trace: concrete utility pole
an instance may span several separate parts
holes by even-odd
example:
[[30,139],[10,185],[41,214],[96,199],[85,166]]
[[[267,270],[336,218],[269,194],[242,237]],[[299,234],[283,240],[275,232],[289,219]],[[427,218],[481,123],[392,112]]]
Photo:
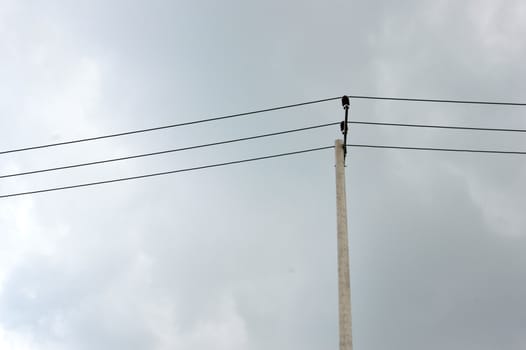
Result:
[[338,274],[339,328],[339,336],[340,350],[352,350],[352,328],[350,283],[349,252],[348,243],[347,218],[345,180],[344,147],[342,140],[336,140],[335,145],[336,173],[336,188],[337,210],[337,238],[338,260]]
[[347,138],[347,121],[349,105],[349,100],[347,96],[342,97],[342,103],[345,110],[345,119],[341,126],[345,141],[339,140],[335,141],[336,180],[337,219],[337,238],[338,260],[338,285],[339,317],[339,338],[340,350],[352,350],[352,328],[351,305],[350,276],[347,219],[345,179],[345,165],[346,147],[345,142]]

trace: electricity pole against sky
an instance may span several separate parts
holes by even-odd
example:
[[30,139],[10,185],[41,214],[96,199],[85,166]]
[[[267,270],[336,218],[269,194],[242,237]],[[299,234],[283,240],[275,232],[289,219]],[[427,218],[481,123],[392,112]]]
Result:
[[351,303],[349,257],[347,222],[346,195],[345,184],[345,160],[347,151],[346,146],[348,126],[349,97],[343,95],[342,104],[345,111],[345,120],[340,124],[341,130],[344,136],[344,140],[335,140],[336,179],[337,222],[338,275],[338,290],[339,312],[339,338],[340,350],[352,350],[352,328]]

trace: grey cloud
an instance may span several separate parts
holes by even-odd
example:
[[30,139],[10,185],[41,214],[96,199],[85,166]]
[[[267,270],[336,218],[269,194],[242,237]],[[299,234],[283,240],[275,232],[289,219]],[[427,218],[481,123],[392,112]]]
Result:
[[[9,3],[2,15],[2,47],[7,53],[0,61],[7,83],[1,88],[7,98],[0,102],[1,148],[84,136],[183,121],[345,93],[428,97],[524,100],[523,17],[519,1],[503,6],[481,1],[453,2],[300,2],[248,4],[234,1],[185,4],[178,2],[53,2],[44,5]],[[333,154],[329,151],[305,156],[32,197],[32,207],[23,213],[27,226],[17,225],[15,216],[0,215],[0,241],[14,258],[0,260],[0,328],[32,336],[34,349],[206,349],[316,349],[337,347],[337,310]],[[523,159],[511,158],[351,149],[347,167],[355,348],[378,349],[460,348],[465,349],[523,349],[524,341],[525,261]],[[6,157],[0,166],[24,169],[186,145],[341,119],[339,101],[311,107],[75,147]],[[313,133],[139,161],[124,164],[0,183],[2,191],[125,176],[333,143],[338,128]],[[362,120],[407,121],[477,125],[524,127],[522,109],[376,102],[352,100],[351,117]],[[525,146],[521,136],[450,133],[357,127],[350,129],[352,142],[518,149]],[[4,202],[6,214],[21,211],[18,201]]]

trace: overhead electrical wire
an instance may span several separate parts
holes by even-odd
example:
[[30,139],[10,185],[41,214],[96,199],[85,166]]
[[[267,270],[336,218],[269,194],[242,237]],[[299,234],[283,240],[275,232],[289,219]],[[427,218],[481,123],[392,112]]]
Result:
[[299,128],[276,132],[263,134],[252,136],[221,141],[185,147],[147,153],[128,156],[108,159],[90,162],[68,165],[50,168],[15,173],[3,175],[0,175],[0,179],[15,177],[33,174],[55,171],[81,167],[101,164],[120,161],[165,154],[202,148],[239,142],[275,136],[293,133],[310,130],[322,128],[339,124],[339,122],[332,122],[334,123],[329,123],[310,126]]
[[451,148],[445,148],[423,147],[400,146],[386,145],[358,144],[347,144],[347,146],[355,148],[365,148],[386,149],[407,150],[430,151],[454,152],[473,153],[497,154],[516,155],[526,155],[526,151],[517,151],[495,150],[467,149]]
[[[275,107],[205,119],[117,133],[47,144],[0,151],[0,155],[57,146],[84,142],[141,133],[202,123],[274,111],[335,100],[341,97],[328,98]],[[313,129],[336,125],[341,123],[329,123],[253,136],[186,147],[121,157],[90,162],[22,172],[12,174],[0,175],[0,179],[87,166],[157,155],[225,144],[244,141]],[[62,190],[91,186],[150,177],[204,169],[299,154],[333,148],[335,146],[329,146],[258,157],[169,171],[115,179],[31,191],[0,195],[0,199],[4,198]],[[350,147],[361,148],[454,152],[517,155],[526,155],[526,151],[517,151],[495,150],[448,148],[361,144],[346,144]],[[491,128],[427,124],[393,123],[353,120],[348,124],[365,125],[444,129],[525,133],[526,129],[512,128]],[[353,95],[348,95],[352,99],[363,99],[420,102],[447,103],[511,106],[526,106],[526,103],[462,100],[428,99]]]
[[330,98],[314,100],[298,103],[273,107],[246,112],[215,117],[204,119],[185,122],[166,125],[142,129],[138,129],[134,130],[117,133],[103,135],[60,142],[12,149],[0,151],[0,155],[26,151],[52,147],[78,143],[97,140],[117,137],[154,131],[198,124],[234,118],[244,116],[252,115],[286,109],[335,100],[341,97],[334,97]]
[[0,199],[19,196],[34,194],[71,189],[106,184],[139,179],[164,175],[187,172],[218,167],[263,160],[300,154],[319,151],[334,148],[334,146],[328,146],[324,147],[320,147],[270,155],[225,162],[193,167],[180,169],[169,171],[153,173],[136,176],[112,179],[66,186],[56,187],[44,189],[0,195]]
[[[89,162],[35,170],[22,172],[3,175],[0,175],[0,179],[22,176],[41,173],[95,165],[139,158],[159,155],[183,151],[214,146],[250,140],[280,135],[320,128],[337,125],[339,122],[334,122],[283,131],[252,136],[192,146],[166,150],[141,154]],[[406,127],[421,128],[428,128],[445,129],[502,132],[517,132],[521,133],[526,132],[526,129],[492,128],[473,127],[421,124],[394,123],[380,122],[376,122],[358,121],[354,120],[347,123],[352,124],[362,125],[385,126]]]
[[[215,117],[204,119],[153,127],[97,136],[77,139],[60,142],[11,149],[0,151],[0,155],[39,149],[98,140],[148,132],[191,125],[233,118],[269,112],[308,105],[331,101],[340,99],[342,97],[331,97],[329,98],[320,99],[262,109],[246,112]],[[379,96],[354,95],[346,95],[352,99],[385,100],[395,101],[416,102],[447,103],[460,104],[494,105],[503,106],[526,106],[526,103],[518,102],[479,101],[473,100],[428,99],[420,98],[391,97]]]
[[[112,183],[139,179],[178,173],[187,172],[211,168],[231,165],[268,159],[288,156],[335,148],[332,146],[322,147],[306,149],[301,150],[258,157],[219,163],[180,169],[175,170],[141,175],[86,183],[37,190],[0,195],[0,199],[19,196],[64,190]],[[362,144],[347,144],[348,147],[357,148],[387,149],[400,150],[434,151],[472,153],[496,154],[517,155],[526,155],[526,151],[485,150],[475,149],[442,148],[428,147],[418,147],[402,146],[384,145]]]
[[477,100],[464,100],[442,99],[413,98],[397,97],[368,96],[362,95],[348,95],[349,98],[354,99],[384,100],[394,101],[413,102],[441,103],[456,104],[466,104],[485,105],[508,106],[526,106],[526,103],[520,102],[491,101]]
[[526,132],[526,129],[510,128],[494,128],[476,127],[458,126],[427,124],[398,123],[381,122],[377,122],[361,121],[353,120],[347,122],[350,124],[362,125],[383,126],[408,127],[415,128],[427,128],[444,129],[463,130],[480,131],[503,132],[511,132],[522,133]]

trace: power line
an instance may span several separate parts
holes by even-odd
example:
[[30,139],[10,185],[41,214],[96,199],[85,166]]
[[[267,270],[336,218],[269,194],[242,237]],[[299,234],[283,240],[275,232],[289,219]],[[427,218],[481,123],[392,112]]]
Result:
[[231,165],[268,159],[288,156],[312,152],[334,148],[334,146],[322,147],[305,149],[298,151],[289,152],[258,157],[220,163],[206,165],[163,172],[153,173],[130,177],[121,178],[73,185],[36,190],[24,192],[12,193],[13,194],[0,195],[0,199],[19,196],[34,194],[71,189],[106,184],[152,177],[178,173],[187,172],[211,168]]
[[376,122],[360,121],[350,121],[347,123],[352,124],[363,125],[386,126],[406,127],[419,128],[427,128],[446,129],[463,130],[484,131],[507,132],[513,132],[522,133],[526,132],[526,129],[502,128],[489,128],[477,127],[455,126],[444,125],[428,124],[421,124],[399,123]]
[[441,103],[458,104],[467,104],[488,105],[511,106],[526,106],[526,103],[520,102],[507,102],[475,100],[462,100],[440,99],[412,98],[394,97],[371,96],[359,95],[348,95],[349,98],[354,99],[384,100],[396,101],[415,102]]
[[40,145],[0,151],[0,155],[4,154],[20,152],[45,148],[65,145],[97,140],[117,137],[154,131],[198,124],[227,119],[269,112],[291,108],[320,103],[338,99],[341,97],[333,97],[322,99],[314,100],[298,103],[268,108],[246,112],[221,116],[198,120],[155,127],[110,134],[92,137]]
[[[332,97],[327,98],[268,108],[246,112],[186,122],[128,131],[91,137],[59,142],[19,148],[0,151],[0,155],[52,147],[98,140],[148,132],[191,125],[233,118],[269,112],[308,105],[331,101],[339,99],[341,97]],[[356,95],[348,95],[349,98],[354,99],[383,100],[415,102],[447,103],[464,104],[494,105],[507,106],[526,106],[526,103],[516,102],[502,102],[486,101],[464,100],[435,99],[413,98],[390,97],[378,96]]]
[[[245,159],[227,162],[174,170],[170,171],[146,174],[137,176],[100,181],[67,186],[57,187],[31,191],[0,195],[0,199],[25,195],[35,194],[63,190],[92,186],[132,180],[171,174],[186,172],[224,166],[275,158],[323,150],[335,148],[333,146],[320,147],[265,156]],[[526,155],[526,151],[483,150],[477,149],[436,148],[428,147],[419,147],[401,146],[383,145],[361,144],[347,144],[348,147],[359,148],[389,149],[402,150],[435,151],[454,152],[473,153],[496,154],[521,155]]]
[[517,155],[526,155],[526,151],[515,151],[493,150],[467,149],[442,148],[422,147],[397,146],[387,145],[358,144],[357,144],[349,144],[346,146],[357,148],[366,148],[387,149],[408,150],[431,151],[457,152],[470,153],[500,154]]
[[23,172],[4,175],[0,175],[0,179],[5,178],[15,177],[33,174],[48,172],[68,169],[114,162],[159,155],[195,149],[226,144],[257,139],[286,134],[321,128],[340,124],[337,121],[332,123],[328,123],[299,128],[276,132],[228,140],[179,148],[154,152],[128,156],[103,160],[69,165]]

